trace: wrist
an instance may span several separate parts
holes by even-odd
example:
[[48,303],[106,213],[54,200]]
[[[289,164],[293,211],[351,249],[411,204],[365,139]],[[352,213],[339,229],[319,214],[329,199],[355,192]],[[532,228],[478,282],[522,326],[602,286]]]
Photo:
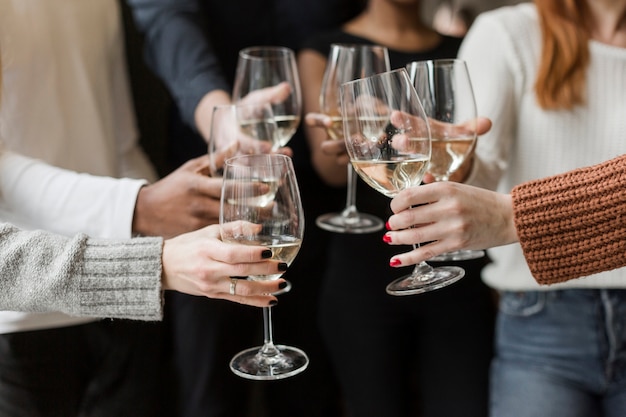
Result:
[[147,198],[147,193],[149,193],[148,186],[144,185],[139,189],[136,200],[133,214],[132,227],[132,232],[133,236],[142,236],[149,235],[148,230],[146,226],[147,223],[145,219],[146,207],[150,205],[146,202]]
[[194,114],[194,118],[197,129],[207,142],[210,136],[211,123],[213,108],[218,105],[223,105],[232,103],[230,96],[225,90],[214,90],[204,95],[196,107]]

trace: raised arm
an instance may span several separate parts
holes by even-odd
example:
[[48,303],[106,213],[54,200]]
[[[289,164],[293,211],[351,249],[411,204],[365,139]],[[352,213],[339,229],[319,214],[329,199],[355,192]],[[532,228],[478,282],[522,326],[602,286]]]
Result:
[[385,241],[395,245],[431,242],[416,250],[395,256],[394,266],[404,266],[416,263],[447,251],[463,249],[480,249],[520,242],[530,270],[540,284],[551,284],[626,266],[626,224],[623,220],[626,215],[626,154],[607,162],[544,179],[530,181],[516,186],[509,195],[451,182],[437,182],[405,190],[392,200],[391,207],[395,214],[389,218]]
[[272,293],[278,291],[285,280],[257,282],[242,279],[233,287],[232,277],[253,274],[269,274],[286,270],[286,265],[266,259],[272,254],[268,248],[223,243],[219,238],[219,226],[215,225],[165,241],[160,238],[138,238],[127,240],[96,240],[80,234],[70,238],[42,231],[22,231],[7,223],[0,223],[0,309],[31,312],[60,311],[71,315],[151,320],[160,320],[163,313],[163,289],[258,306],[266,306],[277,302]]

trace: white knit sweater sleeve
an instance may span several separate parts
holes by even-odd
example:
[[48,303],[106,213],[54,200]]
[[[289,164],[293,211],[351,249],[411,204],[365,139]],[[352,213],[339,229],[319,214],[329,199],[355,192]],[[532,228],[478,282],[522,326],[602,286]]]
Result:
[[143,180],[119,179],[82,174],[48,165],[40,161],[6,151],[0,155],[0,220],[33,229],[43,229],[53,232],[70,236],[81,232],[93,237],[110,238],[131,238],[135,203],[139,190],[147,182]]
[[158,320],[162,318],[161,266],[162,238],[138,238],[124,241],[96,240],[80,235],[70,238],[41,231],[23,231],[5,223],[0,223],[0,310],[9,310],[31,312],[58,311],[77,316],[105,317],[144,320]]

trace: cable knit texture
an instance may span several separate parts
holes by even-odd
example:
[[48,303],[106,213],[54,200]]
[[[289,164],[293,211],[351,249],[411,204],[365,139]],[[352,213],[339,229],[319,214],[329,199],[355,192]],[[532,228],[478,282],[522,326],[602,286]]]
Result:
[[140,238],[122,241],[91,239],[84,235],[68,238],[41,231],[22,231],[8,224],[0,224],[0,309],[7,310],[39,312],[58,311],[77,316],[124,318],[142,320],[158,320],[162,318],[161,264],[162,238]]
[[626,188],[626,155],[602,164],[580,169],[558,176],[526,183],[514,188],[512,192],[516,229],[529,267],[536,280],[542,284],[550,284],[626,266]]

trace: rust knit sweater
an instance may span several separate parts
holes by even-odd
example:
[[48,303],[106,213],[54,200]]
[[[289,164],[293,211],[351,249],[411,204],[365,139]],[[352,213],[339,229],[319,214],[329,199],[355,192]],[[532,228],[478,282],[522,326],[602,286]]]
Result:
[[550,284],[626,266],[626,154],[610,161],[544,179],[527,182],[515,187],[512,192],[515,224],[523,251],[532,274],[539,284]]

